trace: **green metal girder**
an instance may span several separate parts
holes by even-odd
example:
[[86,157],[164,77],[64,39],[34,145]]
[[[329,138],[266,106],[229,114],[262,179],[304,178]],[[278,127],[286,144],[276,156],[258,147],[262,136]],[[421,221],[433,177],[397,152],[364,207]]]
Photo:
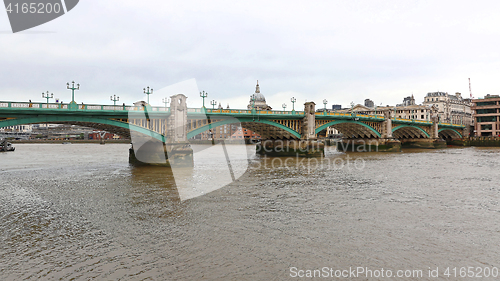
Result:
[[277,127],[286,131],[290,133],[296,137],[299,138],[301,137],[301,134],[285,126],[278,123],[267,120],[255,120],[251,118],[235,118],[238,120],[230,119],[216,122],[208,124],[204,126],[198,128],[190,132],[188,132],[187,137],[188,139],[193,137],[203,132],[223,125],[235,123],[240,122],[240,123],[245,122],[261,123],[266,124]]
[[348,120],[335,120],[337,121],[332,121],[321,126],[316,129],[315,132],[317,134],[328,127],[331,126],[338,124],[344,123],[348,123],[357,124],[365,127],[369,129],[376,135],[381,138],[381,134],[377,130],[370,126],[364,123],[358,121]]
[[443,131],[448,130],[452,131],[459,135],[460,139],[461,138],[463,137],[461,133],[454,129],[450,128],[442,128],[438,130],[438,133]]
[[430,138],[430,136],[426,131],[419,127],[411,125],[400,125],[398,126],[393,128],[392,131],[393,133],[397,130],[405,127],[409,127],[414,128],[419,130],[428,138]]
[[160,134],[150,130],[140,127],[136,125],[123,122],[115,120],[102,118],[92,117],[84,117],[72,115],[52,115],[48,116],[44,116],[24,118],[8,119],[0,122],[0,128],[5,127],[20,125],[42,123],[72,122],[82,122],[103,124],[113,126],[119,127],[131,130],[154,138],[160,141],[164,142],[165,140],[164,136]]

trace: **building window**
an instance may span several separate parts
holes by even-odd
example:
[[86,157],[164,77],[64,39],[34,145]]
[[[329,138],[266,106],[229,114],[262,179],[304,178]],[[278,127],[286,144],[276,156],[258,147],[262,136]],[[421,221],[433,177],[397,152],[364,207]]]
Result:
[[490,124],[484,124],[486,125],[481,125],[481,130],[492,130],[492,125]]

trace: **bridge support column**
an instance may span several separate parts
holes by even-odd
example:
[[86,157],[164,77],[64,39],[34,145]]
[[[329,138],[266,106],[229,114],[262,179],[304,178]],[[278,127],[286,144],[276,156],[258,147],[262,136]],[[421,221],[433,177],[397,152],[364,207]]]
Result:
[[432,147],[429,148],[446,148],[447,146],[446,141],[440,138],[439,135],[439,129],[438,125],[439,123],[439,119],[437,115],[437,113],[435,110],[431,113],[433,114],[431,118],[431,119],[433,123],[432,124],[430,136],[433,142],[432,143]]
[[391,112],[388,110],[384,112],[384,117],[385,119],[382,124],[382,138],[387,139],[392,139],[393,137],[392,131],[392,127]]
[[186,96],[182,94],[171,96],[171,101],[170,114],[167,118],[164,129],[165,143],[150,140],[145,142],[140,142],[140,147],[135,149],[131,147],[129,154],[129,162],[135,164],[169,166],[175,165],[178,166],[193,166],[193,151],[187,139],[187,109]]
[[256,146],[256,153],[262,155],[273,156],[316,157],[324,156],[324,143],[317,141],[317,137],[315,131],[316,127],[315,114],[315,102],[306,102],[304,105],[305,116],[302,121],[301,132],[301,140],[264,140]]
[[170,111],[170,115],[167,120],[165,130],[166,134],[165,151],[167,152],[169,160],[172,164],[178,164],[193,165],[193,151],[187,139],[187,126],[188,122],[187,115],[187,97],[182,94],[171,96]]
[[344,152],[399,152],[401,149],[401,142],[393,138],[392,127],[391,112],[391,110],[384,111],[384,116],[385,120],[381,123],[381,138],[377,139],[344,139],[340,142],[337,142],[337,150]]

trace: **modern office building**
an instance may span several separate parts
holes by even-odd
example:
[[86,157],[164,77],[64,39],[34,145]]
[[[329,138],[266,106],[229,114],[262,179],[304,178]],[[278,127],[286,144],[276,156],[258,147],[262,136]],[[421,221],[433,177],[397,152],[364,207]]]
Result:
[[475,136],[500,136],[500,95],[487,95],[483,98],[481,98],[472,100],[473,105],[472,106],[473,113],[475,123],[474,128]]

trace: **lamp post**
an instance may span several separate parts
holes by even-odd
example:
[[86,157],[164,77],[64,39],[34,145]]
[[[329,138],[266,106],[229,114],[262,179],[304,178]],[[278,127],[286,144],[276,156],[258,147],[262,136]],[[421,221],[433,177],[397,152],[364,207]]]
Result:
[[397,108],[395,107],[394,107],[394,122],[396,119]]
[[208,93],[206,93],[203,91],[204,92],[200,92],[200,97],[204,98],[203,99],[203,104],[202,108],[205,108],[204,101],[205,99],[208,95]]
[[217,101],[216,100],[212,100],[210,103],[213,107],[213,109],[215,109],[215,105],[217,105]]
[[165,108],[169,106],[166,105],[170,103],[170,99],[166,98],[163,98],[162,101],[165,105]]
[[67,89],[73,90],[72,91],[72,100],[69,106],[70,111],[71,110],[75,110],[78,109],[78,105],[76,103],[74,99],[74,92],[75,90],[79,90],[79,85],[78,83],[76,88],[75,86],[75,82],[73,80],[71,88],[68,82],[67,85]]
[[287,106],[284,102],[282,105],[283,109],[283,111],[286,111],[286,108]]
[[325,98],[323,101],[324,107],[324,111],[323,113],[325,116],[326,112],[326,106],[328,102]]
[[254,93],[251,97],[252,103],[252,110],[255,110],[255,102],[256,98]]
[[295,112],[294,107],[294,103],[296,102],[296,98],[292,97],[291,99],[292,105],[292,112]]
[[350,106],[351,104],[351,116],[354,116],[353,110],[354,106],[354,102],[351,101]]
[[152,94],[153,94],[153,89],[148,86],[148,87],[143,89],[145,94],[147,94],[147,104],[149,104],[149,95]]
[[110,100],[114,102],[114,106],[116,106],[116,101],[119,101],[119,97],[118,97],[115,95],[111,96],[110,95]]
[[53,98],[53,92],[49,97],[49,91],[47,91],[46,97],[45,95],[42,91],[42,98],[48,99],[47,100],[47,107],[48,109],[49,99]]

